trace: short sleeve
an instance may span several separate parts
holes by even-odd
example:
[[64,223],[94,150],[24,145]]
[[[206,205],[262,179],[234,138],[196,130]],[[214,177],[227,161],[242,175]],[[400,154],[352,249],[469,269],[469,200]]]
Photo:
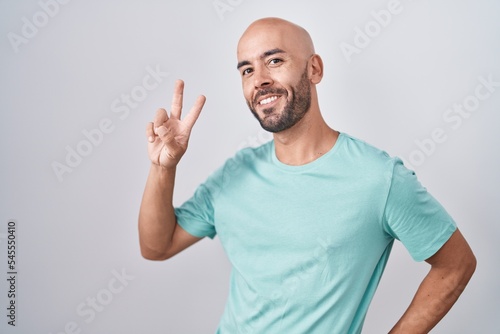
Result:
[[175,208],[175,214],[177,219],[177,223],[185,230],[193,236],[202,238],[207,236],[213,239],[216,234],[214,223],[214,216],[213,199],[210,187],[213,184],[210,177],[205,183],[198,186],[193,196],[185,202],[179,207]]
[[415,261],[422,261],[434,255],[451,236],[456,229],[456,224],[452,218],[441,205],[419,182],[414,172],[409,170],[405,167],[400,159],[394,159],[394,164],[390,188],[387,199],[384,216],[385,220],[385,230],[393,237],[401,241]]
[[193,196],[179,207],[175,208],[175,212],[178,224],[191,235],[202,238],[207,236],[213,239],[217,233],[215,223],[215,214],[216,200],[221,194],[222,190],[228,183],[243,161],[243,152],[249,152],[245,149],[238,152],[235,157],[229,159],[218,169],[208,177],[206,181],[197,188]]

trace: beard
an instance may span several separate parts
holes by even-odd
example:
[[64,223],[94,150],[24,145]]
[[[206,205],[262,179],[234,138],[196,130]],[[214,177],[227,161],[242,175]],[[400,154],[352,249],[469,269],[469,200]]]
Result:
[[[272,115],[275,111],[275,108],[262,109],[264,115],[262,119],[248,101],[246,101],[252,113],[257,119],[264,130],[274,133],[280,132],[289,129],[299,122],[310,109],[311,101],[311,89],[307,74],[307,67],[302,75],[298,84],[291,89],[291,95],[281,113],[276,115]],[[264,95],[271,94],[281,95],[288,98],[288,93],[285,89],[279,88],[265,88],[257,93],[255,100],[259,97]]]

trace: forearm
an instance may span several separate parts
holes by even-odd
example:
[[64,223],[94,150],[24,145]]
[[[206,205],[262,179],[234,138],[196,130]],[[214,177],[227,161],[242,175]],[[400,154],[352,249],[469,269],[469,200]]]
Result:
[[140,208],[139,217],[139,233],[141,252],[144,257],[151,259],[161,259],[166,252],[171,242],[175,227],[176,219],[172,202],[175,179],[175,167],[168,169],[152,163],[146,184]]
[[474,270],[472,267],[467,266],[458,271],[445,268],[432,268],[421,284],[416,294],[409,307],[402,317],[390,332],[393,334],[399,333],[412,334],[428,333],[446,314],[457,300],[467,284]]

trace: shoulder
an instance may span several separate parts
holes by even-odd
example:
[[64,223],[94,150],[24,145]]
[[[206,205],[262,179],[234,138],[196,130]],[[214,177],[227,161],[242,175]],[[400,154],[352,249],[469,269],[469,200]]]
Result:
[[351,155],[361,157],[365,157],[378,160],[385,160],[391,157],[386,152],[372,145],[361,139],[355,137],[351,135],[345,133],[341,133],[341,137],[342,137],[345,148]]
[[238,150],[233,156],[229,158],[214,172],[210,175],[204,184],[210,188],[222,188],[228,184],[230,180],[236,179],[245,173],[258,167],[255,167],[269,161],[270,153],[272,149],[272,141],[271,141],[257,147],[248,147]]
[[274,142],[270,141],[257,147],[249,147],[243,148],[237,151],[231,158],[227,159],[223,167],[224,169],[233,168],[236,166],[247,165],[249,164],[254,165],[263,162],[268,162],[272,151],[273,143]]
[[383,173],[389,176],[391,175],[395,166],[403,162],[397,157],[392,157],[385,151],[370,144],[365,141],[345,133],[341,133],[342,142],[341,143],[341,149],[344,160],[351,165],[352,168],[359,169],[369,174],[376,174]]
[[273,141],[271,140],[259,146],[251,147],[246,147],[241,149],[237,151],[233,158],[236,159],[244,159],[248,157],[257,158],[267,158],[268,154],[271,152],[273,145]]

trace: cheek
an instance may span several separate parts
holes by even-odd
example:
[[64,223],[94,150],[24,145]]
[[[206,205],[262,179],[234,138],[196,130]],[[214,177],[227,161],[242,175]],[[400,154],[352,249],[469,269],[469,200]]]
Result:
[[243,93],[245,100],[250,101],[252,101],[252,98],[253,90],[251,86],[252,85],[250,85],[244,81],[242,83],[242,87]]

